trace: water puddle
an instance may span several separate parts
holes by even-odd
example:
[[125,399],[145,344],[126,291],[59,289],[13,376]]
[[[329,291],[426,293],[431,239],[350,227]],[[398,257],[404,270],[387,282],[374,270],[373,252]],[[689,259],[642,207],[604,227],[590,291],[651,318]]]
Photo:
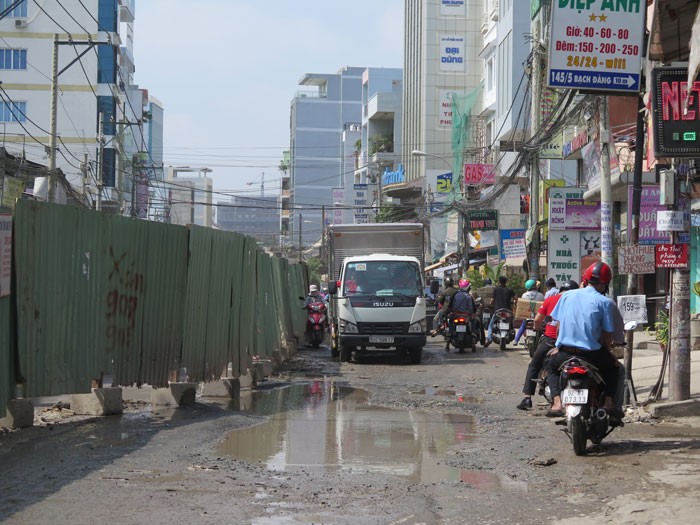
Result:
[[381,473],[405,477],[415,482],[460,481],[482,490],[505,491],[526,491],[526,485],[489,472],[462,470],[438,464],[454,444],[468,443],[476,439],[474,417],[466,414],[449,414],[380,408],[368,405],[368,393],[362,390],[336,386],[331,379],[281,388],[252,393],[246,408],[252,413],[269,416],[269,420],[257,426],[229,432],[218,446],[218,453],[251,462],[264,464],[269,470],[282,471],[297,468]]

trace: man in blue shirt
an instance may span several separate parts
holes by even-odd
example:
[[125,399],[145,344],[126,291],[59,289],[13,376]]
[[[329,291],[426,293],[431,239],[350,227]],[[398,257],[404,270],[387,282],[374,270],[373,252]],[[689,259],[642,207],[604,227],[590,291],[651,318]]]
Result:
[[597,367],[605,382],[605,408],[613,412],[613,398],[617,386],[618,372],[616,368],[619,363],[611,352],[615,330],[614,319],[615,303],[605,296],[613,273],[606,263],[598,262],[590,266],[584,273],[583,278],[588,284],[585,288],[574,290],[563,295],[552,312],[552,318],[558,322],[558,333],[554,352],[549,362],[547,382],[553,396],[553,403],[546,415],[550,417],[563,416],[560,394],[561,390],[559,372],[560,366],[571,357],[579,357]]

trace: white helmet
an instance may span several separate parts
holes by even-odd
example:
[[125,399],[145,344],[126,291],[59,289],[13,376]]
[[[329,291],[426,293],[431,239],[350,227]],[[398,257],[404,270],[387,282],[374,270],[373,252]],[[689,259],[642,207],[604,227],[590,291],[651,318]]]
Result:
[[309,288],[309,292],[317,292],[318,290],[318,289],[317,285],[310,285]]

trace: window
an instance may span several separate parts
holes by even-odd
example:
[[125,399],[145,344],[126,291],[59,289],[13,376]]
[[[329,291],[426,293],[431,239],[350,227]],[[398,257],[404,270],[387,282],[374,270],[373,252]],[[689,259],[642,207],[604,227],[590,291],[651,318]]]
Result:
[[27,50],[23,49],[0,49],[0,70],[27,70]]
[[26,102],[22,101],[23,102],[0,102],[0,122],[26,122]]
[[[27,17],[27,0],[23,0],[11,10],[6,16],[13,17]],[[16,0],[0,0],[0,14],[4,13],[10,7],[18,1]]]

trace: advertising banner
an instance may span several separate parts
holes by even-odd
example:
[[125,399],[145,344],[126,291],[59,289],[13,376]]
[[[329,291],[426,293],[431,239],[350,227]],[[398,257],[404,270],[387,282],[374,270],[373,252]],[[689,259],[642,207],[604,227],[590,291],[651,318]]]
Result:
[[565,216],[564,229],[569,230],[592,230],[600,228],[601,211],[600,210],[600,202],[594,201],[588,201],[581,199],[566,199],[565,204]]
[[2,190],[2,198],[0,203],[4,206],[11,209],[15,208],[16,201],[20,199],[24,189],[24,182],[20,179],[13,177],[5,176],[1,190]]
[[564,230],[566,221],[566,199],[578,199],[582,197],[584,192],[584,188],[574,187],[550,188],[549,199],[549,230]]
[[688,244],[659,244],[655,246],[656,252],[656,266],[660,268],[677,268],[684,269],[688,267]]
[[559,284],[571,279],[579,281],[580,276],[581,243],[580,236],[580,232],[551,231],[548,240],[548,259],[547,278],[554,278]]
[[457,34],[444,34],[440,36],[440,71],[462,72],[466,72],[465,47],[465,36]]
[[334,188],[332,191],[334,206],[331,218],[332,224],[344,224],[344,212],[343,205],[345,205],[345,189]]
[[646,245],[632,245],[628,246],[619,246],[618,259],[619,272],[623,274],[651,274],[655,273],[655,253],[654,246]]
[[464,164],[464,177],[465,185],[495,184],[496,174],[495,164]]
[[500,230],[501,244],[501,259],[525,258],[527,256],[526,252],[525,237],[526,229],[510,229],[508,230]]
[[[649,245],[663,243],[669,243],[671,239],[669,232],[659,232],[656,227],[656,212],[667,208],[660,204],[660,188],[656,185],[649,186],[643,186],[641,194],[638,242],[642,245]],[[628,202],[631,204],[633,200],[633,187],[631,184],[628,188]],[[628,231],[632,230],[632,214],[628,212]]]
[[6,296],[10,294],[11,278],[12,244],[12,215],[1,214],[0,217],[0,297]]
[[466,0],[440,0],[440,14],[443,16],[451,16],[466,17]]
[[645,324],[648,322],[646,306],[646,295],[628,295],[626,296],[618,296],[617,300],[618,308],[622,315],[624,322],[634,321]]
[[656,215],[657,221],[657,231],[665,231],[672,232],[670,231],[682,232],[687,230],[684,219],[684,213],[681,211],[658,210]]
[[455,90],[438,90],[438,109],[437,114],[438,120],[437,125],[439,128],[452,127],[452,96]]
[[[366,208],[368,204],[368,184],[353,184],[353,205],[355,208],[355,216],[362,215],[366,215],[367,211]],[[355,223],[358,223],[356,218]]]

